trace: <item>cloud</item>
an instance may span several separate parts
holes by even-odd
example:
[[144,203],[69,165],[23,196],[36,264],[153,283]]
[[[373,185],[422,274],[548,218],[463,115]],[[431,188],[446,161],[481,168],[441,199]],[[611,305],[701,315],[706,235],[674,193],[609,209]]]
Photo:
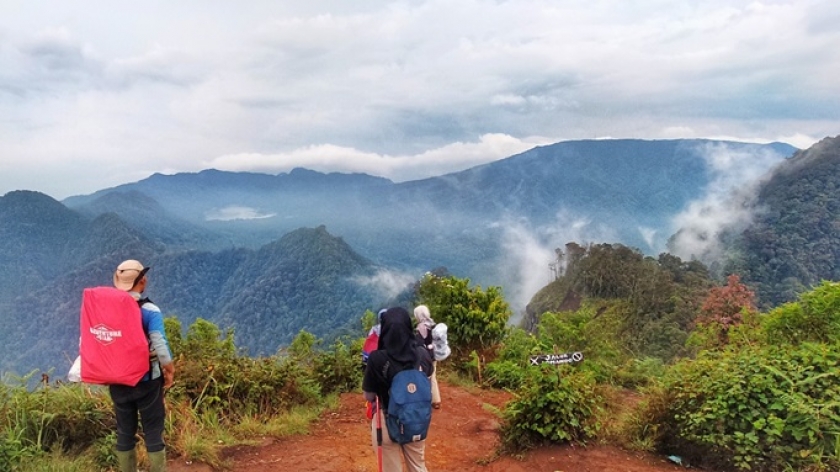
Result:
[[419,278],[415,275],[388,269],[380,269],[374,275],[367,277],[355,277],[354,281],[361,286],[372,287],[378,292],[384,301],[392,299],[408,288],[413,283]]
[[639,227],[638,229],[643,239],[647,245],[647,249],[653,249],[657,247],[657,243],[656,238],[658,232],[654,229],[645,227]]
[[753,205],[758,187],[776,165],[783,161],[784,157],[771,151],[761,151],[737,150],[725,145],[709,145],[700,150],[711,173],[712,177],[703,197],[689,203],[684,210],[673,218],[672,227],[675,234],[673,239],[669,244],[669,251],[686,260],[696,258],[707,263],[719,259],[721,255],[719,237],[723,231],[744,228],[751,222],[754,210]]
[[514,312],[513,324],[520,320],[526,306],[536,292],[552,281],[555,274],[550,266],[557,258],[555,250],[565,248],[566,243],[573,242],[585,246],[591,243],[614,242],[617,238],[616,233],[609,228],[594,222],[582,215],[578,215],[567,209],[562,209],[557,212],[555,221],[547,225],[535,227],[524,219],[511,219],[494,223],[493,228],[500,231],[503,251],[500,259],[491,263],[501,280],[492,284],[505,287],[505,298],[510,304]]
[[90,49],[84,45],[66,28],[45,29],[30,37],[14,42],[7,42],[0,47],[0,64],[2,68],[0,75],[0,103],[4,101],[3,91],[11,94],[14,99],[10,104],[26,103],[27,100],[39,100],[46,96],[65,97],[79,91],[99,86],[102,81],[102,71],[103,65],[95,56]]
[[358,1],[275,2],[256,0],[241,8],[192,0],[117,6],[103,1],[0,4],[0,136],[5,146],[0,168],[0,194],[23,185],[61,197],[130,181],[140,172],[195,171],[210,161],[232,168],[247,162],[277,171],[289,168],[284,161],[323,162],[322,171],[357,170],[371,172],[375,162],[387,177],[399,180],[486,161],[484,150],[506,143],[516,153],[531,144],[610,136],[648,139],[726,136],[751,142],[786,141],[803,148],[837,132],[840,95],[835,83],[840,70],[839,30],[830,27],[840,8],[827,0],[754,2],[708,1],[687,4],[652,0],[637,3],[530,0],[520,2],[413,0],[408,2]]
[[264,213],[254,208],[242,206],[229,206],[222,208],[212,210],[206,213],[205,220],[210,221],[221,221],[244,220],[264,219],[276,216],[276,213]]
[[323,172],[359,172],[386,177],[396,181],[414,180],[462,170],[511,156],[548,142],[545,138],[534,137],[521,139],[501,134],[489,134],[480,137],[477,142],[458,142],[413,155],[384,155],[331,145],[319,145],[296,149],[286,153],[273,154],[245,153],[221,156],[205,162],[202,167],[231,171],[249,171],[275,174],[302,167]]
[[505,296],[516,312],[512,323],[516,324],[520,319],[525,307],[535,293],[549,283],[552,279],[549,265],[555,258],[554,252],[547,241],[541,241],[535,233],[528,231],[526,227],[521,224],[510,224],[505,226],[503,245],[504,258],[501,270],[511,275],[511,279],[517,281],[513,284],[505,284],[507,292]]
[[158,45],[153,49],[139,56],[119,58],[110,63],[107,68],[107,73],[112,86],[119,87],[131,86],[143,81],[153,84],[161,84],[179,87],[186,87],[201,83],[206,73],[207,66],[203,64],[201,60],[181,51],[165,49]]

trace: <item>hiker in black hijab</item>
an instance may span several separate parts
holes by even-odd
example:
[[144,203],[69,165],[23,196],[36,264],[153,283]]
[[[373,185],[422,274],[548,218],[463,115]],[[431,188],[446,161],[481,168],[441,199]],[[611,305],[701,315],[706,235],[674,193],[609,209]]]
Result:
[[[362,386],[366,400],[373,402],[379,397],[384,409],[387,410],[388,398],[388,391],[392,378],[400,371],[418,367],[429,376],[433,373],[433,368],[431,356],[429,352],[416,338],[409,313],[403,307],[394,307],[389,309],[383,314],[378,349],[370,355]],[[388,367],[385,372],[386,362]]]
[[[374,404],[378,396],[382,416],[387,413],[390,398],[388,393],[394,376],[401,371],[419,367],[428,377],[434,372],[431,352],[417,340],[409,314],[403,307],[390,308],[383,314],[378,349],[370,354],[364,375],[362,387],[365,399]],[[424,455],[425,447],[425,440],[413,442],[401,445],[391,441],[387,432],[377,435],[377,416],[373,416],[371,424],[371,439],[374,450],[380,449],[382,472],[398,472],[404,470],[402,464],[404,460],[407,472],[427,472]],[[382,438],[381,446],[377,442],[377,436]]]
[[387,309],[383,317],[383,322],[378,347],[379,350],[385,350],[390,358],[402,364],[415,364],[417,359],[414,349],[417,344],[414,336],[412,323],[409,315],[407,311],[400,307]]

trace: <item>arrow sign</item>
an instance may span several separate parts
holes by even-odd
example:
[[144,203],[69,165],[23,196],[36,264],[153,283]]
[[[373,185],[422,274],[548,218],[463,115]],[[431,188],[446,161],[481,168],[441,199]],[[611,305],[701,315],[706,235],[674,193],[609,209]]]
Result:
[[546,354],[529,356],[530,365],[538,365],[546,363],[553,365],[576,363],[583,360],[583,354],[580,352],[570,352],[572,353],[554,354]]

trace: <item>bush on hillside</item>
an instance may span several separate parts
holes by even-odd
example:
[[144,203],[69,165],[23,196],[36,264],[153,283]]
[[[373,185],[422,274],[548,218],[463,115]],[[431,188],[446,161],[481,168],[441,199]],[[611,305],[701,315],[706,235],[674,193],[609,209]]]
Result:
[[[806,343],[797,347],[783,346],[748,346],[739,350],[705,351],[697,359],[679,362],[667,375],[662,393],[667,399],[658,403],[668,405],[654,424],[659,436],[659,449],[670,454],[682,455],[691,463],[721,468],[764,471],[799,470],[837,470],[840,465],[840,371],[840,346]],[[719,463],[711,464],[706,461],[714,457]]]
[[821,285],[814,289],[801,295],[798,301],[787,303],[773,310],[764,318],[762,325],[767,339],[775,343],[782,342],[793,344],[805,342],[813,342],[834,343],[840,340],[840,283],[824,281]]
[[536,337],[522,329],[513,327],[508,334],[500,344],[497,358],[486,365],[484,376],[485,383],[496,388],[517,389],[524,383],[528,370],[529,359],[531,355],[538,354],[538,342]]
[[427,305],[435,322],[447,324],[448,330],[448,341],[452,351],[451,358],[454,365],[463,370],[476,355],[483,359],[495,355],[495,351],[507,332],[507,322],[511,315],[509,306],[502,296],[501,289],[497,287],[490,287],[484,290],[480,287],[469,287],[469,279],[461,279],[454,277],[439,277],[428,273],[421,282],[418,289],[419,303]]
[[[565,272],[555,281],[539,292],[529,304],[528,327],[536,326],[544,314],[550,312],[579,312],[586,309],[591,315],[585,326],[588,355],[606,353],[605,347],[620,355],[606,363],[619,366],[631,357],[656,357],[667,363],[686,354],[685,341],[694,324],[701,304],[713,284],[704,265],[695,261],[685,262],[671,254],[662,254],[656,259],[646,256],[636,249],[617,244],[594,244],[584,247],[571,243],[566,246]],[[602,344],[591,345],[596,341]]]
[[362,382],[363,373],[361,361],[361,355],[363,339],[351,340],[337,339],[326,349],[319,352],[315,355],[312,371],[319,384],[322,394],[348,392],[358,389]]
[[596,304],[586,304],[576,311],[572,312],[544,313],[536,329],[541,353],[557,353],[582,352],[586,361],[579,368],[591,371],[598,382],[609,382],[613,379],[615,370],[626,355],[621,353],[621,319],[623,306],[619,303],[610,303],[603,302]]
[[183,341],[184,352],[179,353],[177,363],[178,381],[170,391],[170,395],[176,400],[185,399],[198,414],[210,411],[217,412],[222,420],[235,421],[242,417],[259,415],[270,416],[286,411],[293,406],[314,404],[321,398],[322,392],[320,383],[313,369],[320,353],[314,349],[319,340],[309,333],[301,331],[292,343],[288,355],[263,358],[254,358],[238,355],[232,340],[234,334],[230,330],[223,335],[220,329],[212,323],[199,318],[189,329]]
[[604,406],[604,399],[598,390],[596,381],[590,373],[567,366],[544,366],[538,367],[538,375],[529,375],[527,381],[515,400],[508,404],[504,413],[504,422],[501,432],[502,449],[511,452],[522,451],[542,444],[571,442],[582,443],[596,436],[601,426],[597,419]]
[[659,358],[651,357],[638,360],[628,352],[622,352],[623,345],[621,341],[622,310],[627,306],[617,302],[600,302],[596,304],[587,304],[576,311],[543,313],[535,329],[536,334],[530,334],[519,328],[513,328],[500,344],[497,358],[486,366],[484,380],[491,386],[505,388],[519,388],[535,370],[529,364],[529,356],[537,354],[554,354],[580,352],[584,354],[585,361],[577,367],[590,372],[598,383],[612,383],[627,387],[634,387],[648,384],[650,376],[664,372],[664,364]]

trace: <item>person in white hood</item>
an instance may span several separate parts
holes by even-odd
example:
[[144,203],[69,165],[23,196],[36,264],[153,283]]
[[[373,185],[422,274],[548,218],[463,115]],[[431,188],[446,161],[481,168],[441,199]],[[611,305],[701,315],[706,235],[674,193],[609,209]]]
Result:
[[[431,317],[428,307],[424,305],[420,305],[414,308],[414,315],[417,322],[416,331],[418,337],[426,348],[433,354],[434,345],[433,344],[432,333],[435,323]],[[432,404],[435,409],[441,408],[441,400],[438,383],[436,377],[436,364],[435,371],[430,378],[432,391]]]

